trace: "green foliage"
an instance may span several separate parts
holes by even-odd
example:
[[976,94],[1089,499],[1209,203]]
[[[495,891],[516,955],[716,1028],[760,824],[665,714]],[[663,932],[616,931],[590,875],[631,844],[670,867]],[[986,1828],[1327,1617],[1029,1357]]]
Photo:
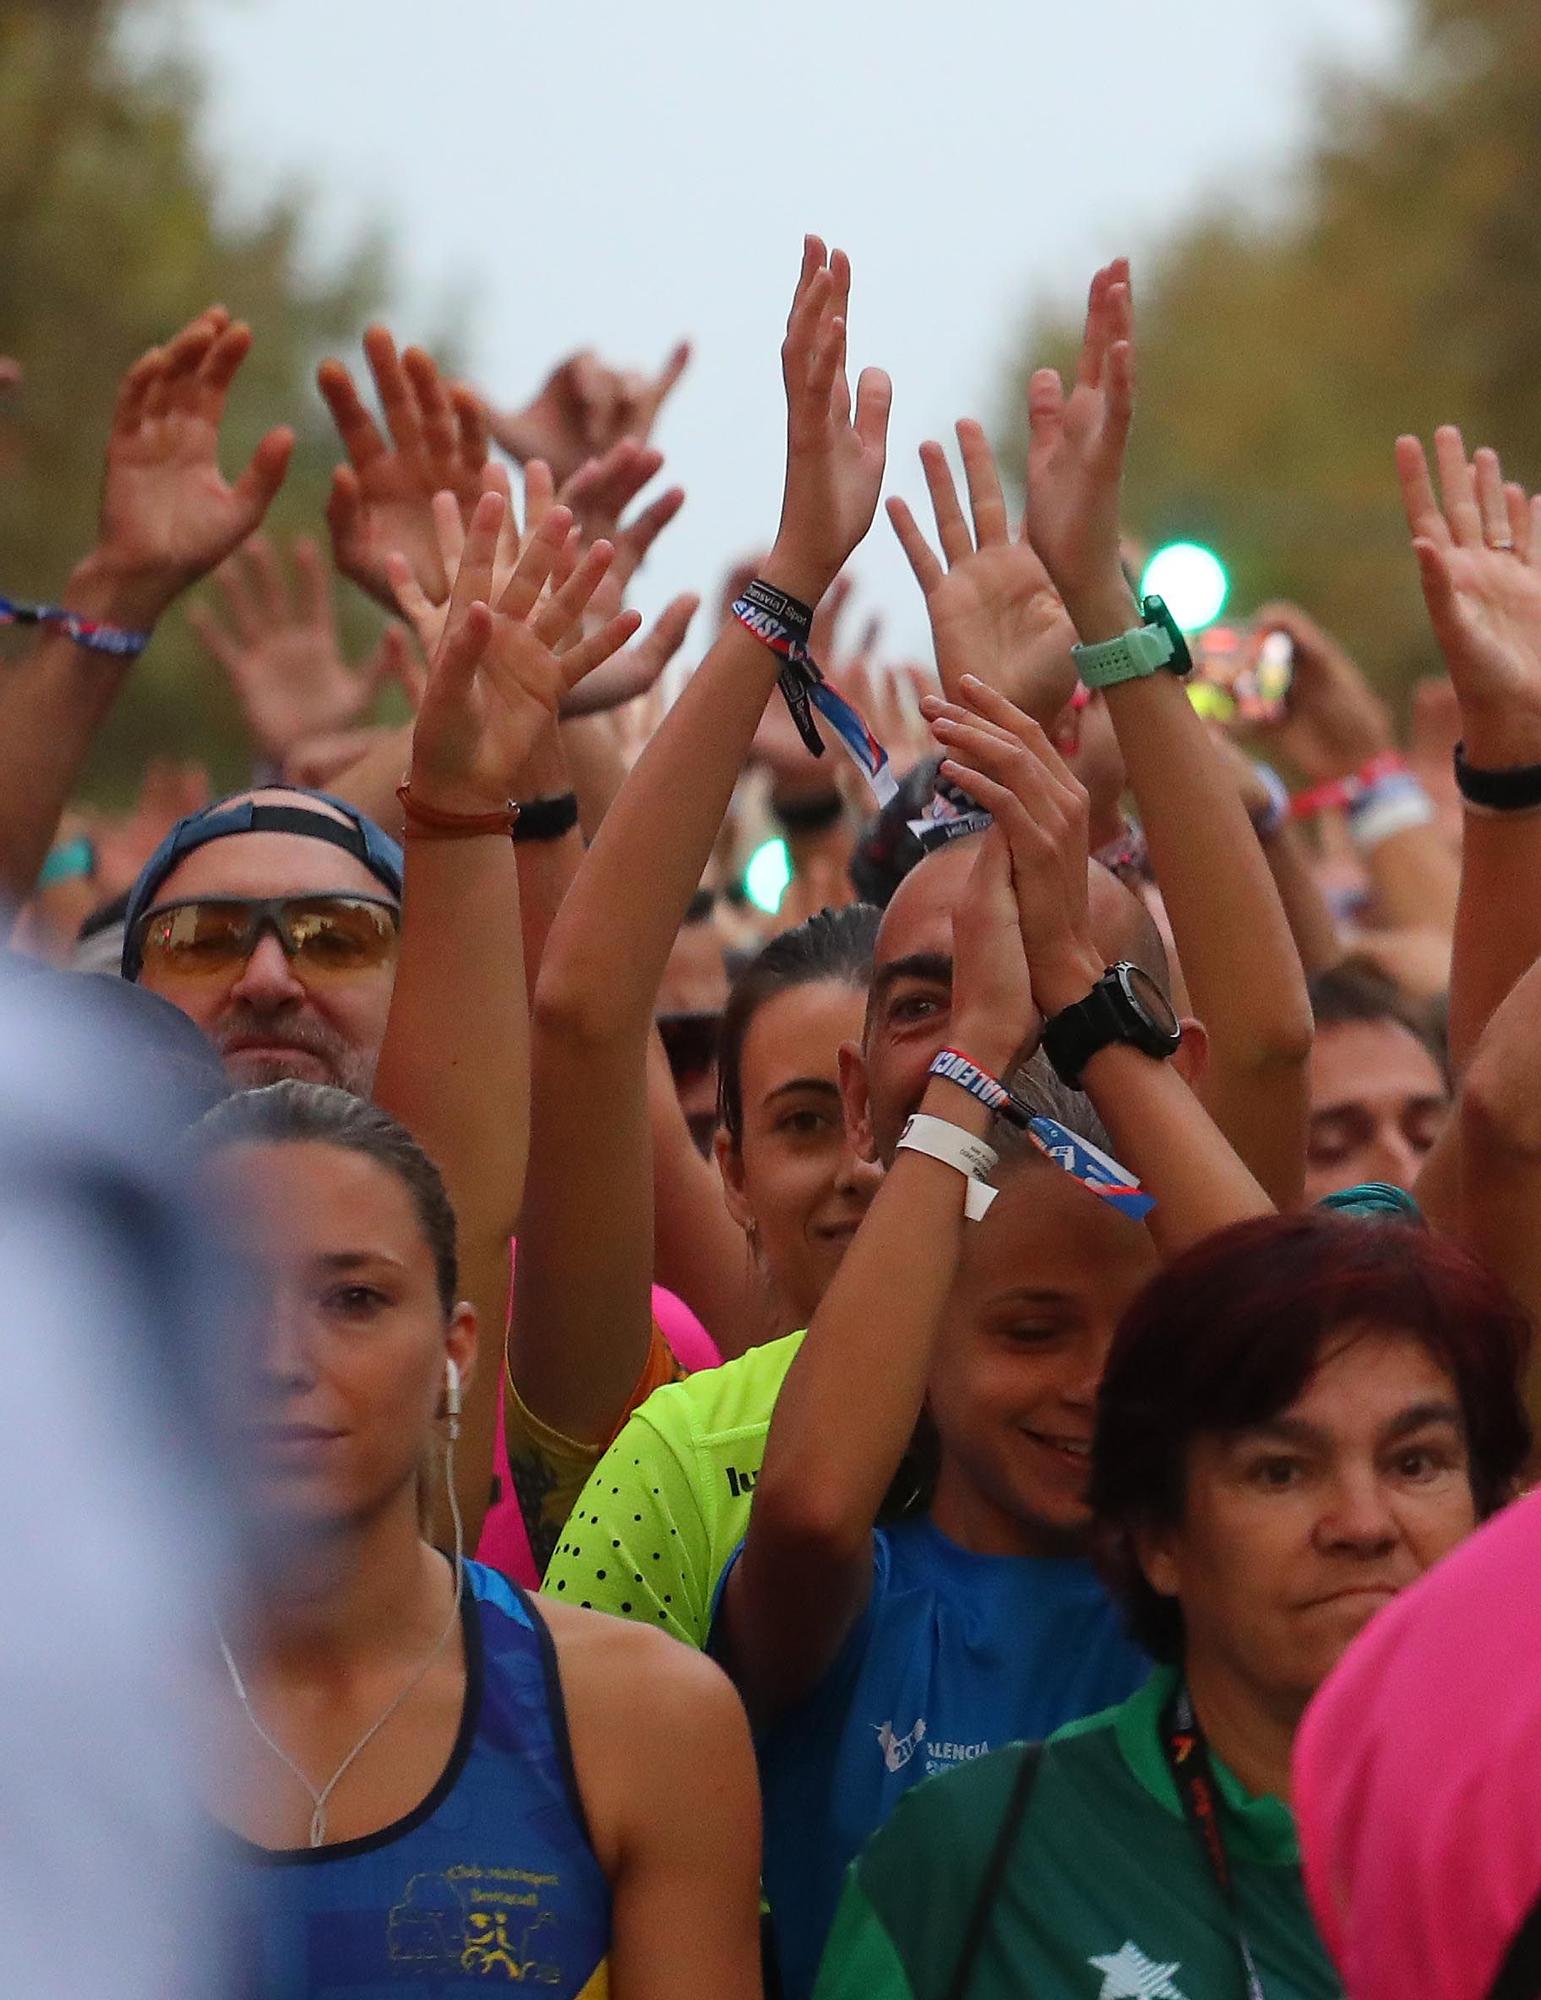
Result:
[[[1458,421],[1470,445],[1495,443],[1512,478],[1541,480],[1541,377],[1534,336],[1541,314],[1541,10],[1531,0],[1413,0],[1403,73],[1384,82],[1336,77],[1321,89],[1315,144],[1294,175],[1281,221],[1213,207],[1193,217],[1135,279],[1139,343],[1139,407],[1127,489],[1130,525],[1152,543],[1187,534],[1224,549],[1240,610],[1276,594],[1297,598],[1345,639],[1380,685],[1395,692],[1435,664],[1397,495],[1391,447],[1396,434]],[[1079,336],[1079,308],[1043,315],[1013,387],[1011,458],[1024,448],[1021,391],[1029,365],[1064,365]]]
[[[122,0],[0,0],[0,350],[24,364],[25,386],[0,407],[0,587],[38,598],[54,595],[93,535],[103,446],[118,379],[128,364],[210,303],[221,302],[253,325],[257,344],[232,393],[224,463],[233,476],[266,428],[287,421],[300,433],[296,461],[271,517],[277,529],[317,525],[337,447],[312,381],[316,361],[343,342],[351,344],[384,288],[383,252],[373,243],[319,277],[305,269],[299,252],[304,199],[292,195],[249,224],[234,225],[222,211],[216,177],[199,144],[201,85],[185,64],[166,59],[150,69],[129,59],[116,32],[130,9]],[[94,756],[88,791],[103,803],[123,799],[150,754],[204,758],[219,778],[235,782],[250,764],[218,673],[174,612],[137,671]],[[370,627],[370,615],[355,607],[348,614],[356,646]]]

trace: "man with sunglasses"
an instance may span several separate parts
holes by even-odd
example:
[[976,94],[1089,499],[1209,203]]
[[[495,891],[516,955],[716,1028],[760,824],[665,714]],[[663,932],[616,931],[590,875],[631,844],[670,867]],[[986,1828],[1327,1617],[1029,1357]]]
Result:
[[328,795],[289,788],[270,788],[219,802],[179,823],[145,866],[131,892],[125,924],[122,973],[164,996],[192,1019],[214,1043],[234,1084],[253,1088],[287,1078],[334,1084],[360,1095],[369,1093],[383,1038],[394,976],[400,917],[402,851],[374,823]]

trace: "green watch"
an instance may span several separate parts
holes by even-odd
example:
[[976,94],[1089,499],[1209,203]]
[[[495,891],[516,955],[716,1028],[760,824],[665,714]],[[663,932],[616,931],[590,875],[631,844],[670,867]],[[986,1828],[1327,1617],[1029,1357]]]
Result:
[[1183,633],[1162,598],[1154,595],[1145,598],[1140,606],[1144,622],[1115,639],[1091,645],[1077,645],[1071,649],[1080,681],[1089,690],[1101,689],[1133,679],[1148,677],[1162,668],[1180,677],[1190,673],[1193,662]]

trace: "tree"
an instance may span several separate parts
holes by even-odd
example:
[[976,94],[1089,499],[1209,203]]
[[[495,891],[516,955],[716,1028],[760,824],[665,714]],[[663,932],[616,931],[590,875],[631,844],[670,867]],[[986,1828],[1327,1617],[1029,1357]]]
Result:
[[[1393,436],[1456,420],[1470,441],[1496,444],[1512,477],[1541,478],[1541,371],[1535,356],[1541,317],[1541,13],[1530,0],[1412,0],[1407,65],[1387,81],[1337,75],[1321,88],[1315,143],[1291,180],[1282,222],[1219,206],[1195,214],[1136,279],[1141,397],[1127,493],[1130,524],[1153,543],[1188,534],[1224,549],[1241,609],[1272,595],[1296,596],[1348,640],[1374,678],[1394,692],[1435,663],[1398,502],[1392,460]],[[1044,313],[1028,342],[1029,365],[1062,362],[1079,331],[1079,310]],[[1013,463],[1024,456],[1020,394],[1013,404]]]
[[[216,177],[200,146],[201,81],[185,63],[170,58],[148,69],[131,61],[120,36],[124,18],[152,0],[0,0],[0,349],[25,367],[24,387],[0,407],[0,587],[22,597],[50,597],[92,536],[106,427],[120,373],[130,361],[205,306],[219,300],[253,324],[257,343],[231,402],[228,463],[234,468],[274,421],[294,424],[301,443],[273,516],[277,525],[318,520],[336,445],[311,381],[316,360],[343,339],[351,340],[382,292],[385,268],[379,244],[366,245],[322,277],[304,270],[298,254],[304,200],[288,197],[251,224],[234,225],[222,211]],[[152,753],[203,757],[222,778],[238,782],[249,762],[225,689],[176,613],[140,664],[97,749],[89,788],[98,799],[120,799]]]

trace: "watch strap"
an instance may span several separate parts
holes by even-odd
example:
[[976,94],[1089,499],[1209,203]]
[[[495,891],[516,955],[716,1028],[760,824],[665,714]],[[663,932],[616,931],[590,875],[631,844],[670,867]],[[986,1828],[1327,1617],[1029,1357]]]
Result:
[[1176,650],[1170,635],[1159,625],[1140,625],[1114,639],[1090,645],[1078,644],[1071,649],[1081,683],[1089,689],[1098,690],[1134,679],[1149,677],[1172,661]]
[[1051,1017],[1044,1025],[1042,1044],[1045,1053],[1062,1082],[1072,1089],[1081,1089],[1082,1070],[1093,1055],[1116,1040],[1124,1039],[1124,1024],[1107,988],[1105,974],[1084,998]]

